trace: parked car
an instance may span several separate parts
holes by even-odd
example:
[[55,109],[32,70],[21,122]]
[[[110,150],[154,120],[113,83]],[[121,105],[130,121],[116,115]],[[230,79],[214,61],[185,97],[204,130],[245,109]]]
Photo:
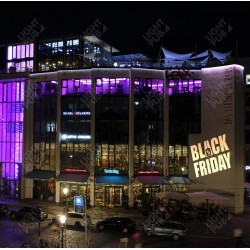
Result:
[[136,229],[136,222],[129,218],[125,217],[116,216],[114,217],[107,218],[101,221],[97,222],[97,229],[102,230],[100,231],[107,229],[121,230],[123,233],[127,233]]
[[[66,219],[66,225],[73,225],[77,228],[84,227],[85,225],[85,215],[81,213],[73,212],[75,211],[69,211],[71,212],[67,212]],[[60,216],[62,215],[58,215],[50,219],[52,223],[60,224]],[[88,215],[86,216],[87,220],[87,226],[90,226],[92,224],[92,220],[90,216]]]
[[2,202],[0,204],[0,215],[4,215],[5,216],[8,212],[9,211],[8,206],[6,203]]
[[173,238],[175,240],[179,240],[180,238],[185,236],[187,232],[187,227],[182,224],[178,222],[172,221],[166,221],[168,222],[164,222],[155,224],[148,225],[150,224],[144,224],[143,226],[144,234],[145,232],[148,236],[155,235],[160,235],[169,236]]
[[37,221],[42,220],[42,221],[47,219],[48,218],[48,214],[46,210],[40,207],[39,207],[26,206],[19,209],[13,210],[11,210],[9,214],[11,219],[23,219],[27,221]]

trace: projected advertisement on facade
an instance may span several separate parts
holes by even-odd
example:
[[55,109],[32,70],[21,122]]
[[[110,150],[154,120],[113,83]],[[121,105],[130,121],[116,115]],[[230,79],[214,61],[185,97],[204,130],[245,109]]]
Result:
[[194,169],[196,178],[207,175],[216,173],[231,168],[230,159],[230,153],[229,148],[226,141],[226,134],[224,134],[217,137],[214,137],[209,140],[206,140],[201,143],[200,143],[190,146],[190,148],[193,164]]

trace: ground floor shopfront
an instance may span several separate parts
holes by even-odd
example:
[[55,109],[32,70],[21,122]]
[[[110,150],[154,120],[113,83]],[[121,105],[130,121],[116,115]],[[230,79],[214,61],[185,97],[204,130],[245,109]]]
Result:
[[[33,191],[32,196],[33,199],[46,200],[53,202],[57,202],[68,205],[72,205],[74,201],[74,196],[84,196],[88,205],[90,205],[90,201],[92,196],[92,206],[102,206],[111,208],[120,207],[141,207],[147,204],[151,204],[155,199],[155,193],[166,191],[188,192],[189,186],[190,183],[186,182],[184,178],[180,177],[173,178],[171,182],[166,180],[163,176],[139,176],[129,183],[129,179],[128,176],[120,176],[96,175],[94,178],[94,186],[92,195],[91,193],[91,185],[89,179],[90,179],[88,174],[84,174],[62,173],[57,176],[55,176],[53,172],[43,171],[34,171],[26,177],[33,181],[32,187]],[[62,191],[67,187],[67,195]],[[133,202],[128,202],[132,199]]]

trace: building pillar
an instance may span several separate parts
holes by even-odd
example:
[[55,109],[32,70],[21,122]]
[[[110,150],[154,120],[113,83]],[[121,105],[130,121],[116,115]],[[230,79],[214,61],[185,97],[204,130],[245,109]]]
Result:
[[129,203],[129,207],[133,207],[134,205],[134,192],[133,194],[134,176],[134,79],[131,75],[131,70],[130,73],[130,86],[129,105]]
[[[60,139],[61,131],[61,83],[61,79],[58,79],[58,83],[57,98],[57,106],[56,125],[56,140],[55,165],[55,169],[56,175],[57,177],[60,173],[60,145],[61,137]],[[61,194],[60,189],[60,182],[55,181],[56,188],[55,191],[55,199],[56,203],[60,203],[60,198]]]
[[23,142],[23,153],[22,151],[23,157],[22,163],[21,186],[21,199],[33,198],[33,180],[24,178],[25,175],[33,170],[33,140],[34,132],[33,134],[34,120],[34,83],[35,82],[30,79],[25,80],[24,93],[24,109]]
[[60,189],[61,191],[60,186],[60,182],[57,182],[56,180],[55,185],[55,201],[56,203],[60,203],[60,198],[61,194]]
[[[163,96],[164,94],[163,111],[163,130],[164,128],[163,135],[163,174],[165,178],[168,177],[169,177],[169,103],[168,86],[168,82],[164,73],[164,91]],[[166,191],[166,185],[163,186],[164,190],[162,191]]]
[[89,180],[90,184],[90,206],[93,207],[95,203],[95,195],[94,197],[95,189],[95,153],[96,149],[95,140],[95,108],[96,100],[95,85],[96,85],[95,81],[95,77],[92,76],[92,87],[90,103],[91,111],[91,145],[90,172],[90,176]]

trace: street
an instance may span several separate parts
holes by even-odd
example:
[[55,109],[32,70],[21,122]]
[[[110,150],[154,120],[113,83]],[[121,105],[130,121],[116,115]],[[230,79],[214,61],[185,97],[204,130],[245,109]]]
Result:
[[[161,236],[147,236],[142,233],[142,247],[149,248],[183,248],[196,247],[205,248],[222,247],[226,248],[231,247],[235,247],[235,240],[233,237],[233,229],[240,226],[243,230],[244,234],[241,247],[250,247],[250,242],[248,236],[250,232],[250,216],[231,216],[229,220],[215,230],[207,227],[207,221],[198,219],[183,221],[188,227],[187,236],[175,242],[171,237]],[[131,217],[136,221],[138,230],[142,231],[142,223],[148,218],[141,215],[138,210],[113,209],[97,208],[91,208],[86,211],[93,219],[93,224],[89,230],[87,235],[88,243],[88,247],[93,248],[108,248],[121,247],[120,240],[123,238],[128,238],[127,247],[134,247],[135,243],[131,233],[127,235],[114,231],[106,231],[100,232],[96,229],[95,225],[97,221],[107,217],[119,214]],[[0,239],[0,247],[4,248],[8,247],[15,248],[21,247],[23,243],[27,243],[32,247],[39,247],[39,226],[38,222],[33,222],[25,223],[21,220],[13,220],[6,216],[0,217],[0,226],[1,230]],[[62,231],[60,226],[51,225],[50,220],[53,216],[62,212],[62,206],[47,204],[46,208],[49,214],[48,220],[41,222],[40,233],[40,237],[48,243],[50,247],[57,247],[61,246],[62,240]],[[64,247],[71,248],[86,247],[86,236],[84,228],[78,229],[73,226],[68,226],[64,232]],[[22,206],[21,204],[13,205],[9,204],[9,210]]]

